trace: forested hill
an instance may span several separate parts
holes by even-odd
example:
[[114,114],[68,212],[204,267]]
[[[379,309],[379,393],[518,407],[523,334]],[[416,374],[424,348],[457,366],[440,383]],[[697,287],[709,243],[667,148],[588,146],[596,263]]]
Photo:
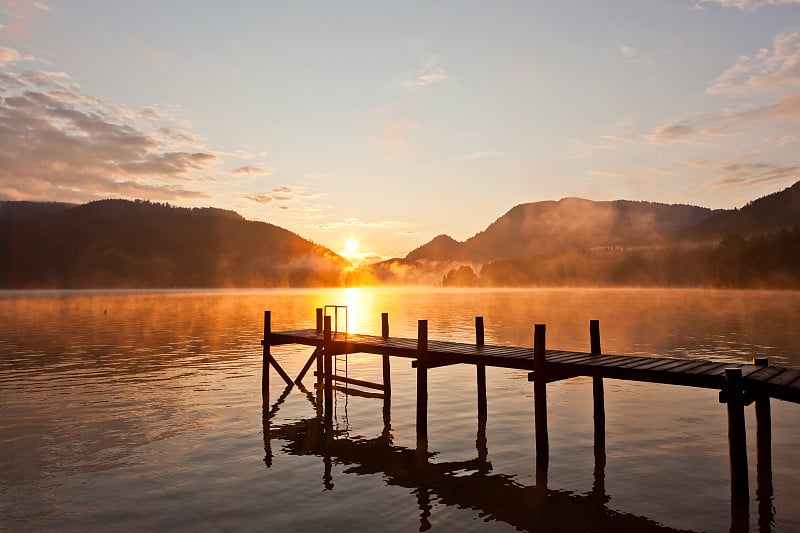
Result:
[[742,208],[719,213],[696,225],[679,232],[678,238],[693,241],[716,241],[722,238],[737,235],[745,237],[761,234],[773,233],[800,225],[800,180],[790,187],[755,200],[750,202]]
[[338,285],[342,271],[350,264],[338,255],[287,230],[271,224],[246,220],[234,212],[211,208],[178,208],[149,202],[120,200],[104,200],[67,208],[62,205],[38,208],[30,205],[22,210],[5,209],[6,216],[0,218],[0,288],[122,288],[255,287]]
[[455,260],[481,262],[600,247],[658,245],[670,239],[676,232],[695,225],[713,216],[716,212],[704,207],[621,200],[613,201],[594,201],[577,198],[566,198],[559,201],[546,201],[517,205],[476,235],[463,242],[458,242],[445,235],[441,235],[406,255],[406,261],[429,260]]

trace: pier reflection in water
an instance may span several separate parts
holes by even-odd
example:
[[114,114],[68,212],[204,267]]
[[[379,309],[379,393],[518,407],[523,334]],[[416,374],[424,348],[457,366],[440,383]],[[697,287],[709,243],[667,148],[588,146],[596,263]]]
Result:
[[[475,458],[458,461],[438,462],[436,450],[429,450],[427,440],[419,441],[416,449],[395,445],[393,441],[390,398],[383,398],[383,431],[374,438],[349,437],[347,426],[334,425],[334,420],[348,420],[347,412],[325,415],[321,394],[316,394],[299,385],[295,388],[288,385],[272,404],[266,396],[263,410],[265,465],[271,469],[275,458],[273,441],[278,441],[282,455],[315,456],[321,459],[322,490],[336,490],[331,466],[342,465],[346,475],[381,475],[388,486],[404,487],[415,495],[419,513],[419,532],[431,529],[430,517],[433,504],[477,510],[485,521],[499,521],[526,531],[621,531],[654,532],[681,531],[660,524],[646,517],[626,513],[606,506],[612,498],[605,492],[605,475],[606,453],[602,434],[595,441],[594,483],[591,492],[584,494],[548,487],[547,460],[536,462],[536,485],[527,486],[517,481],[514,474],[494,473],[487,444],[486,416],[477,418],[476,453]],[[771,472],[767,465],[759,469],[757,494],[760,531],[769,531],[773,520]],[[314,414],[309,418],[277,424],[271,422],[292,390],[306,396]],[[747,531],[749,527],[749,507],[732,506],[730,531]],[[351,392],[343,387],[339,392],[345,396]]]

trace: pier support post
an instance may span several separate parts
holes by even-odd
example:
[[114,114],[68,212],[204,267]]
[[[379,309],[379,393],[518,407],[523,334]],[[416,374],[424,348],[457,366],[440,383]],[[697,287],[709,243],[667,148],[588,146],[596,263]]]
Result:
[[[768,395],[759,395],[755,400],[755,409],[757,425],[757,471],[771,471],[771,414],[770,399]],[[768,366],[768,358],[754,358],[753,364],[759,366]]]
[[[602,449],[605,456],[605,419],[603,378],[595,376],[593,379],[593,400],[594,408],[593,412],[594,424],[595,453],[597,454],[598,448]],[[601,355],[599,320],[590,320],[590,344],[591,354],[597,356]]]
[[[383,355],[382,358],[383,382],[384,386],[384,397],[388,400],[391,395],[391,386],[390,363],[390,355]],[[381,313],[381,333],[383,339],[389,339],[389,330],[388,313]]]
[[416,421],[418,448],[422,442],[427,449],[427,405],[428,401],[427,378],[428,325],[428,320],[418,320],[417,366],[417,411]]
[[271,319],[271,311],[265,310],[264,315],[263,338],[262,343],[263,347],[262,358],[262,397],[264,400],[265,404],[268,404],[269,392],[269,375],[271,354],[270,353]]
[[[477,380],[478,412],[479,420],[485,420],[488,416],[486,388],[486,368],[484,364],[476,364]],[[480,347],[484,346],[484,320],[482,316],[477,316],[475,319],[476,341],[476,346]]]
[[[320,387],[323,383],[324,375],[324,367],[323,363],[324,355],[324,350],[318,350],[316,359],[317,393],[319,395],[321,394]],[[317,333],[322,333],[324,321],[323,312],[323,308],[316,308],[316,329]]]
[[549,449],[547,421],[546,379],[545,370],[545,339],[546,325],[537,323],[534,328],[534,396],[535,418],[536,460],[536,471],[537,485],[542,484],[546,485],[547,473],[549,458]]
[[333,393],[332,360],[333,356],[331,344],[331,316],[324,316],[324,341],[323,345],[324,373],[324,407],[326,420],[332,420]]
[[746,437],[743,396],[742,375],[742,368],[725,368],[728,423],[728,433],[731,483],[731,500],[733,505],[744,505],[748,503],[749,497],[748,471],[746,447]]
[[[769,531],[774,520],[773,499],[773,488],[771,462],[771,414],[770,399],[768,395],[758,395],[755,400],[756,428],[756,443],[757,479],[756,496],[758,503],[758,522],[760,530]],[[759,366],[768,366],[768,358],[754,358],[753,364]]]

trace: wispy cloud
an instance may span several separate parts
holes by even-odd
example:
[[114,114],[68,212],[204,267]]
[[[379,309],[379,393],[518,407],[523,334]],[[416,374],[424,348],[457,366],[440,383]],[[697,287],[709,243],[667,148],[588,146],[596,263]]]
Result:
[[400,221],[375,221],[371,222],[361,221],[360,219],[351,217],[338,221],[314,224],[313,227],[318,230],[323,231],[330,231],[345,228],[401,228],[409,225],[408,224]]
[[657,129],[653,133],[643,136],[647,141],[653,144],[661,144],[677,142],[694,143],[702,143],[704,137],[718,137],[731,135],[720,129],[700,124],[694,124],[686,121],[682,121],[665,125]]
[[497,156],[501,155],[501,152],[495,151],[475,151],[468,155],[468,158],[473,159],[477,159],[497,157]]
[[751,11],[763,7],[768,6],[783,5],[800,4],[800,0],[699,0],[695,6],[701,7],[707,4],[716,4],[725,7],[732,7],[747,11]]
[[625,171],[601,168],[597,169],[589,169],[587,172],[592,175],[604,177],[641,180],[644,177],[655,174],[660,175],[664,175],[672,173],[670,169],[659,167],[651,167],[639,167],[634,171]]
[[269,208],[300,219],[317,220],[324,217],[330,211],[330,206],[320,204],[319,200],[325,195],[309,191],[306,187],[283,185],[267,191],[245,194],[243,197]]
[[321,197],[322,195],[318,193],[311,193],[307,188],[299,186],[286,186],[284,185],[265,192],[248,194],[245,197],[258,203],[264,204],[277,203],[291,203],[300,200],[316,199]]
[[782,93],[788,90],[793,91],[800,88],[800,30],[778,34],[773,41],[773,49],[760,49],[755,56],[741,56],[736,63],[724,72],[706,89],[706,93],[711,95],[722,94],[744,95],[759,93]]
[[641,51],[634,47],[628,44],[622,44],[619,48],[619,52],[625,59],[627,61],[631,63],[648,63],[652,62],[652,60],[644,56]]
[[619,178],[631,178],[636,175],[628,172],[611,170],[612,169],[591,169],[587,172],[592,175],[604,177]]
[[268,176],[272,174],[271,170],[265,167],[261,166],[246,165],[234,169],[230,172],[234,175],[241,176],[250,176],[254,177],[261,176]]
[[627,136],[609,134],[597,137],[596,140],[570,139],[570,142],[577,152],[581,154],[587,154],[599,150],[612,150],[624,145],[636,142],[635,138]]
[[[193,182],[208,182],[203,174],[219,159],[209,151],[177,142],[180,128],[170,124],[154,124],[154,119],[166,119],[151,108],[136,110],[110,104],[100,99],[83,93],[72,79],[64,72],[6,71],[0,72],[0,84],[3,88],[0,103],[0,197],[15,199],[85,201],[101,197],[137,197],[156,200],[171,200],[202,197],[206,194],[191,187]],[[3,51],[3,56],[19,62],[19,54],[13,49]],[[164,142],[164,126],[174,133],[170,143]]]
[[795,180],[800,176],[800,164],[791,164],[785,165],[769,163],[761,161],[757,162],[742,161],[738,162],[722,162],[703,160],[692,160],[683,163],[690,167],[704,169],[712,173],[715,177],[707,182],[707,186],[714,190],[732,186],[747,185],[779,184]]
[[782,136],[776,137],[771,137],[767,138],[762,141],[764,144],[773,145],[778,147],[782,147],[800,142],[800,138],[790,135],[786,135]]
[[0,46],[0,69],[6,66],[14,63],[20,60],[21,56],[17,50],[13,48],[4,46]]
[[405,84],[412,88],[420,88],[435,84],[440,83],[448,79],[447,72],[440,66],[438,57],[434,55],[428,55],[418,71],[413,78]]

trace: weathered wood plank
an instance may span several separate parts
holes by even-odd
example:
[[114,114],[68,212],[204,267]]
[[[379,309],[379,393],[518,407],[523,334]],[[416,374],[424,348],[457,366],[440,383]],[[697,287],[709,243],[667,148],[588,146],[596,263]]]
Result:
[[699,361],[696,360],[692,361],[687,361],[677,367],[673,367],[665,371],[675,373],[683,373],[694,368],[706,365],[706,361]]
[[793,382],[800,378],[800,372],[792,370],[787,369],[773,377],[765,382],[771,385],[776,385],[778,386],[787,387]]
[[768,366],[769,367],[764,367],[748,376],[748,380],[752,382],[762,382],[766,381],[780,373],[783,372],[784,369],[780,367]]

